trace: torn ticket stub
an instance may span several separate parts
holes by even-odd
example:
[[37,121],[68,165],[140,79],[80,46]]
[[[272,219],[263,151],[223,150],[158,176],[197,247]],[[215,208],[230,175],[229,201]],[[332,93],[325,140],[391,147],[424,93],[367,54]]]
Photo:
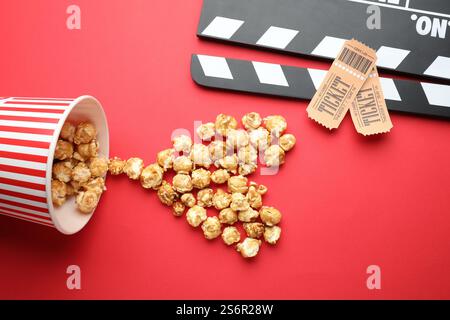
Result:
[[334,129],[338,128],[348,110],[356,98],[358,93],[368,78],[374,67],[376,62],[376,54],[374,50],[353,39],[346,42],[332,65],[321,85],[308,106],[307,111],[309,117],[329,129]]
[[350,109],[351,116],[357,132],[363,135],[371,135],[389,132],[393,127],[387,108],[378,73],[376,67],[374,67],[368,78],[358,93],[356,98],[353,102]]

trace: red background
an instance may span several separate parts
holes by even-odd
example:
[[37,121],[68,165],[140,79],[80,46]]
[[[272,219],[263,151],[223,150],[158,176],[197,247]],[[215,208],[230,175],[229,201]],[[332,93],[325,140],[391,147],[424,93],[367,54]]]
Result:
[[[287,162],[276,176],[254,176],[254,180],[267,184],[270,188],[264,202],[277,207],[284,213],[282,238],[276,247],[263,246],[259,256],[251,261],[246,261],[219,240],[207,242],[199,230],[194,230],[181,218],[175,218],[156,196],[125,177],[110,177],[107,182],[108,190],[93,218],[86,228],[74,236],[65,236],[52,229],[0,216],[0,298],[258,298],[312,299],[319,298],[450,298],[450,198],[449,194],[450,162],[450,125],[447,121],[392,114],[394,129],[385,136],[365,138],[356,133],[349,115],[337,131],[331,133],[306,118],[306,102],[210,90],[199,87],[190,79],[189,65],[192,52],[327,69],[328,65],[283,55],[199,40],[195,35],[201,8],[201,0],[143,1],[76,0],[82,11],[82,29],[73,31],[66,29],[66,9],[73,1],[39,1],[11,0],[0,2],[1,75],[0,80],[0,96],[74,97],[84,94],[94,95],[102,102],[109,120],[111,140],[111,154],[122,157],[141,156],[148,163],[153,162],[158,151],[170,146],[170,135],[174,128],[192,129],[194,120],[212,121],[217,113],[225,112],[238,117],[249,111],[259,111],[262,115],[281,114],[287,118],[290,132],[298,136],[298,146],[287,155]],[[72,264],[80,265],[82,272],[82,289],[71,291],[66,288],[66,267]],[[371,264],[380,265],[382,274],[382,290],[368,290],[366,286],[366,268]]]

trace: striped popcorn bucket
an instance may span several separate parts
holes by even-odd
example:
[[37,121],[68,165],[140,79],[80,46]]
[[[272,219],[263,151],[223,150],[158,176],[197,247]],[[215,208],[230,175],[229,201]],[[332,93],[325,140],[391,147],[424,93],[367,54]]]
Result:
[[93,213],[89,214],[80,213],[76,208],[73,196],[62,207],[54,207],[52,202],[51,191],[52,166],[55,148],[62,127],[66,119],[75,123],[82,121],[91,121],[96,127],[98,131],[97,138],[100,146],[99,155],[109,158],[109,135],[106,117],[101,105],[93,96],[82,96],[75,99],[55,98],[30,98],[18,97],[0,98],[0,214],[55,228],[65,234],[73,234],[79,231],[87,224]]

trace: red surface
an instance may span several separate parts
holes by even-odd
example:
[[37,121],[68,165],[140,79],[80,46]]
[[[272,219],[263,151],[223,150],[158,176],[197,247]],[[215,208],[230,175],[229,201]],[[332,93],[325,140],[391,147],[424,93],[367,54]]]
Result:
[[[153,192],[146,191],[124,177],[107,179],[108,189],[93,219],[83,231],[73,236],[64,236],[49,228],[0,216],[0,298],[284,298],[288,299],[319,298],[450,298],[450,199],[449,194],[450,164],[450,124],[444,121],[392,114],[394,128],[389,135],[364,139],[356,133],[349,115],[337,131],[330,133],[308,119],[305,112],[306,102],[215,91],[197,87],[190,77],[189,68],[191,53],[201,53],[303,66],[327,68],[327,64],[312,63],[298,58],[199,40],[195,35],[202,1],[99,1],[78,0],[82,13],[82,30],[72,32],[66,28],[66,9],[73,1],[9,1],[0,2],[0,37],[2,44],[0,94],[7,96],[72,97],[90,93],[101,101],[106,110],[110,126],[111,154],[123,157],[141,156],[149,163],[154,161],[156,152],[170,145],[170,134],[174,128],[192,129],[194,120],[210,121],[221,111],[239,117],[249,111],[259,111],[262,115],[283,114],[289,121],[289,131],[298,136],[298,146],[287,155],[287,161],[277,176],[253,177],[256,181],[265,183],[270,187],[264,203],[278,207],[283,213],[283,234],[279,244],[272,249],[265,244],[256,260],[246,261],[219,240],[207,242],[199,230],[192,230],[182,218],[175,218],[166,207],[162,206]],[[72,264],[80,265],[82,273],[82,289],[71,291],[66,288],[66,267]],[[366,286],[366,268],[371,264],[380,265],[382,274],[382,290],[368,290]]]

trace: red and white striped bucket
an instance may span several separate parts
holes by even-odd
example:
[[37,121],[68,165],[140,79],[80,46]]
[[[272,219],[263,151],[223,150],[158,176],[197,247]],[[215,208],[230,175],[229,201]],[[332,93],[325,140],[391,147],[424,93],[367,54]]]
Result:
[[0,98],[0,214],[55,228],[65,234],[72,234],[77,232],[85,226],[93,214],[85,214],[78,211],[75,207],[75,201],[73,196],[62,207],[53,207],[51,192],[52,167],[55,148],[62,126],[67,119],[75,123],[87,120],[92,122],[98,129],[99,155],[109,158],[109,135],[106,117],[101,104],[92,96],[82,96],[75,99],[57,98],[32,98],[18,97]]

